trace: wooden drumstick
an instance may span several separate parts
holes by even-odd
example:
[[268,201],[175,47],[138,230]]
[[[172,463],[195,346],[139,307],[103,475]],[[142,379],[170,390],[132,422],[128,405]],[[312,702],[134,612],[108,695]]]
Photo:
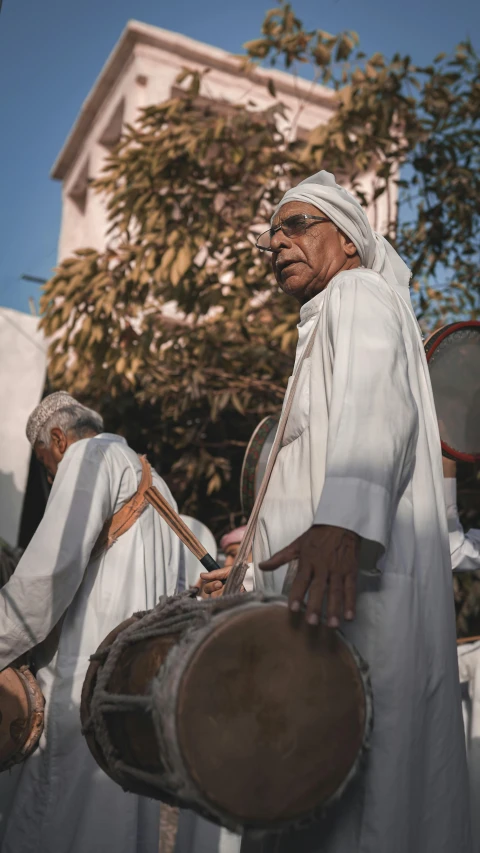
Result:
[[156,487],[152,486],[145,493],[145,498],[150,504],[161,516],[174,532],[201,563],[208,572],[221,568],[204,547],[169,503],[158,490]]

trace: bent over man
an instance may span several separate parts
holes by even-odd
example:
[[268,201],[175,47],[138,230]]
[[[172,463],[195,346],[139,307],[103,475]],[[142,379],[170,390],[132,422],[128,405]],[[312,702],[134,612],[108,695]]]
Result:
[[313,631],[324,609],[330,627],[341,626],[369,665],[373,689],[374,727],[365,771],[323,822],[274,836],[244,838],[242,851],[288,853],[471,853],[466,766],[459,691],[452,586],[438,428],[422,340],[410,302],[409,270],[390,244],[372,230],[361,205],[323,170],[287,192],[274,214],[270,228],[256,245],[271,252],[273,270],[279,286],[301,303],[296,366],[308,345],[312,352],[304,361],[281,447],[261,511],[254,546],[256,585],[280,593],[288,562],[298,557],[300,566],[290,594],[290,609],[297,610],[308,593],[306,618]]
[[149,504],[137,514],[116,541],[109,522],[149,478],[174,507],[175,503],[164,481],[130,449],[122,437],[104,433],[101,417],[62,391],[49,396],[34,410],[27,424],[27,436],[39,460],[45,465],[53,485],[43,520],[8,583],[0,591],[0,668],[4,668],[20,655],[37,646],[38,681],[46,700],[46,725],[37,751],[24,763],[12,807],[8,816],[1,853],[138,853],[158,853],[159,803],[125,793],[97,766],[81,733],[79,712],[81,691],[90,656],[110,631],[134,612],[153,608],[161,596],[175,592],[179,559],[179,541]]

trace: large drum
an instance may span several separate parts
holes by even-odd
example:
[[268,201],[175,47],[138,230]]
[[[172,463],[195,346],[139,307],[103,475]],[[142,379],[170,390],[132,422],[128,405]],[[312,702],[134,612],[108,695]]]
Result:
[[197,811],[205,817],[238,832],[245,828],[277,829],[318,815],[341,794],[360,768],[372,725],[372,700],[366,665],[340,632],[322,625],[312,631],[302,619],[294,620],[283,597],[268,597],[259,592],[199,602],[186,595],[167,600],[150,613],[133,616],[110,634],[93,657],[84,684],[81,707],[82,725],[91,751],[102,768],[126,790]]
[[438,330],[427,339],[425,348],[440,431],[440,435],[444,454],[458,461],[467,461],[474,462],[480,460],[480,321],[469,321],[451,324]]
[[0,672],[0,772],[6,770],[28,758],[36,748],[44,727],[44,698],[39,686],[31,672],[25,665],[19,668],[9,667]]

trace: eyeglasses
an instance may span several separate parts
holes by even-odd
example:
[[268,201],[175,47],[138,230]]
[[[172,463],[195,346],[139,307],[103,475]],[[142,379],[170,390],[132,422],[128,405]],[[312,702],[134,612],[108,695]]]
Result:
[[317,216],[306,214],[295,214],[288,217],[277,225],[262,233],[257,240],[255,245],[259,250],[272,252],[275,251],[271,246],[271,240],[278,231],[282,230],[283,234],[288,237],[296,237],[305,234],[308,228],[317,222],[331,222],[327,217]]

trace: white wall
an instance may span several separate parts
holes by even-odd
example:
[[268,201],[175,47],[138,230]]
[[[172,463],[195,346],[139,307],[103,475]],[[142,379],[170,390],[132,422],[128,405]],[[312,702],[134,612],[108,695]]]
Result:
[[[133,51],[99,111],[95,115],[82,142],[81,149],[63,181],[62,196],[62,219],[58,253],[59,262],[78,248],[91,247],[101,251],[106,247],[107,218],[103,200],[85,182],[99,176],[110,151],[101,141],[108,132],[109,126],[123,104],[123,124],[135,122],[140,108],[167,100],[170,96],[177,77],[184,67],[202,70],[208,65],[208,56],[201,62],[178,55],[171,50],[140,43],[134,46]],[[254,100],[260,110],[269,106],[274,102],[263,81],[252,81],[229,70],[212,67],[203,84],[201,94],[209,98],[241,103]],[[313,104],[286,92],[278,94],[291,116],[300,110],[298,125],[305,129],[310,129],[329,118],[332,110],[326,103]],[[86,194],[84,207],[77,202],[82,189]]]
[[26,488],[31,451],[25,433],[28,416],[41,399],[45,382],[46,364],[46,343],[42,333],[37,330],[38,319],[11,309],[0,308],[0,404],[1,408],[0,427],[0,536],[12,546],[17,544],[24,494]]
[[[140,108],[167,100],[178,75],[186,67],[200,71],[210,68],[202,83],[201,94],[208,98],[246,104],[253,101],[258,109],[268,108],[274,101],[265,84],[270,77],[275,81],[278,99],[285,105],[289,121],[293,119],[296,129],[304,132],[328,121],[335,107],[334,93],[319,85],[314,85],[277,70],[258,70],[255,77],[246,77],[238,72],[238,61],[224,51],[194,41],[183,36],[135,22],[130,22],[99,77],[80,114],[81,128],[80,144],[70,160],[71,143],[67,141],[60,156],[68,165],[68,172],[62,166],[63,188],[62,220],[58,256],[59,262],[80,247],[92,247],[100,251],[106,248],[108,223],[103,199],[87,185],[87,180],[99,177],[109,152],[105,142],[117,129],[119,135],[122,124],[135,122]],[[396,200],[396,187],[392,185],[389,212],[386,194],[368,208],[367,213],[373,226],[382,232],[393,214]],[[373,189],[373,175],[367,174],[361,183],[369,195]],[[78,204],[78,193],[83,194],[84,207]],[[93,108],[91,99],[96,95],[99,99]],[[114,55],[117,63],[114,70],[112,64]]]

